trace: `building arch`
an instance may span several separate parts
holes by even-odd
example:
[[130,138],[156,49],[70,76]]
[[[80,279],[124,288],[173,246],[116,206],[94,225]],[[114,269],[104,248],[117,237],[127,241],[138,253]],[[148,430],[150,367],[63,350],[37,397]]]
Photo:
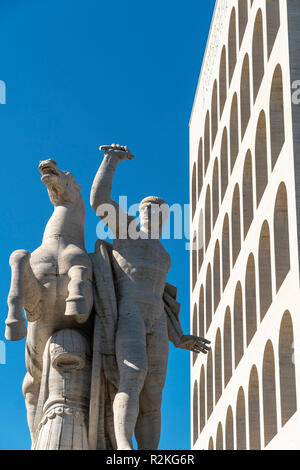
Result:
[[290,269],[290,258],[289,235],[288,206],[286,185],[282,182],[278,189],[276,198],[274,214],[274,236],[275,258],[276,282],[276,289],[279,290]]
[[248,150],[245,160],[244,164],[243,177],[243,212],[244,234],[244,240],[246,237],[252,222],[253,218],[253,192],[252,169],[252,158],[250,150]]
[[228,214],[226,214],[224,220],[223,224],[222,237],[222,278],[223,292],[227,284],[230,274],[230,244],[229,223],[229,219]]
[[214,450],[214,446],[213,439],[211,436],[209,440],[208,449],[209,451],[213,451]]
[[268,53],[268,57],[270,57],[280,26],[280,9],[279,0],[271,0],[273,1],[266,0],[266,9],[267,29],[267,33]]
[[210,240],[211,234],[211,201],[210,186],[207,187],[205,202],[205,248],[207,249]]
[[233,414],[231,406],[229,406],[227,411],[226,420],[226,430],[225,432],[226,450],[234,450],[234,433],[233,418]]
[[201,189],[202,191],[203,181],[203,142],[202,137],[199,142],[198,151],[198,163],[197,167],[198,171],[198,194],[198,198],[200,197]]
[[270,122],[271,144],[271,154],[272,170],[276,163],[281,151],[285,141],[285,134],[284,111],[283,88],[282,68],[278,64],[274,72],[271,89],[270,98]]
[[248,397],[249,424],[249,430],[250,450],[261,450],[260,422],[260,409],[259,386],[259,382],[257,370],[254,365],[251,370],[249,382]]
[[239,45],[241,46],[245,31],[248,21],[248,0],[239,0],[238,5],[239,26]]
[[214,273],[213,277],[214,295],[214,311],[216,311],[220,301],[220,293],[221,289],[220,284],[220,250],[219,241],[217,241],[215,246],[214,257],[214,268],[213,266]]
[[281,416],[282,426],[284,426],[297,410],[297,404],[296,383],[295,372],[294,349],[294,336],[292,319],[290,314],[287,310],[282,317],[279,336],[279,362],[280,384],[281,412]]
[[194,446],[198,438],[198,386],[197,381],[194,382],[193,393],[193,444]]
[[230,152],[231,172],[233,170],[239,150],[239,124],[238,107],[237,94],[235,93],[233,97],[231,108],[230,119]]
[[243,312],[242,293],[242,289],[241,284],[242,283],[238,282],[236,287],[234,301],[234,341],[235,363],[235,367],[237,367],[242,357],[244,352],[243,323]]
[[247,346],[249,345],[257,329],[257,322],[256,299],[256,290],[255,267],[255,262],[253,254],[251,253],[248,259],[246,271],[245,288],[246,310],[246,332]]
[[205,425],[206,420],[205,411],[205,376],[204,367],[203,364],[201,368],[200,381],[200,397],[199,395],[200,401],[199,405],[200,411],[200,434],[203,429]]
[[229,84],[231,83],[232,77],[235,69],[237,57],[236,35],[236,15],[235,8],[233,8],[231,14],[229,27],[228,44],[228,58],[229,80]]
[[[193,314],[192,329],[192,335],[194,335],[198,336],[198,319],[197,310],[197,306],[198,305],[194,304]],[[197,353],[193,352],[192,356],[193,362],[193,366],[195,362],[197,357]]]
[[256,134],[255,151],[255,157],[256,179],[256,190],[257,208],[259,204],[265,190],[268,180],[268,174],[267,151],[267,143],[266,122],[266,118],[263,110],[260,114],[257,126]]
[[191,200],[192,198],[192,218],[194,217],[196,206],[196,195],[197,191],[196,186],[197,182],[196,181],[196,163],[194,163],[192,173],[192,192],[191,190],[192,195]]
[[269,227],[267,221],[265,221],[262,227],[260,235],[259,246],[259,280],[260,302],[260,319],[263,319],[272,302],[272,288],[271,265],[270,236]]
[[207,418],[208,420],[213,410],[214,397],[213,396],[213,363],[212,350],[210,350],[207,356],[207,381],[206,379],[207,390],[206,394],[207,400]]
[[216,334],[215,343],[215,401],[216,405],[221,396],[222,392],[222,347],[221,334],[220,329],[218,329]]
[[212,319],[212,284],[211,267],[209,263],[207,270],[206,279],[206,332],[207,332],[211,323]]
[[243,139],[245,132],[247,128],[250,117],[251,106],[250,101],[250,76],[249,57],[246,53],[244,60],[242,68],[241,81],[240,89],[241,93],[240,98],[241,123],[241,139]]
[[224,196],[228,185],[228,142],[227,131],[226,126],[223,131],[221,146],[221,200],[223,201]]
[[252,59],[253,81],[253,86],[254,102],[255,102],[264,74],[264,48],[263,25],[263,18],[261,9],[259,9],[257,13],[254,27],[252,47]]
[[240,213],[241,215],[240,206],[240,196],[239,187],[237,183],[234,190],[232,205],[232,212],[231,216],[232,230],[232,260],[234,266],[241,248],[241,228]]
[[199,317],[198,326],[200,338],[205,336],[205,327],[204,308],[204,290],[203,285],[201,285],[199,297]]
[[221,56],[219,74],[219,89],[220,111],[220,118],[222,115],[227,96],[227,74],[226,53],[226,48],[224,45],[222,51]]
[[245,402],[245,397],[244,392],[242,387],[240,387],[237,398],[236,413],[236,430],[237,446],[237,450],[246,450],[246,425]]
[[216,158],[215,161],[213,171],[212,193],[213,211],[213,227],[214,227],[218,216],[219,210],[219,169],[218,158]]
[[192,252],[192,288],[194,289],[196,283],[197,277],[197,237],[196,232],[194,232],[193,237],[192,248],[191,246]]
[[203,212],[201,208],[199,219],[198,232],[198,273],[199,273],[202,266],[204,254],[204,229],[203,216]]
[[216,443],[216,450],[223,450],[223,431],[221,422],[219,422],[217,430]]
[[204,138],[204,173],[206,173],[208,166],[210,158],[210,115],[208,110],[207,112],[205,121]]
[[270,340],[269,340],[266,345],[264,353],[263,364],[263,399],[264,421],[264,429],[265,447],[270,442],[277,433],[277,418],[276,395],[275,367],[275,363],[273,346]]
[[212,143],[212,147],[213,147],[217,133],[218,129],[218,93],[217,80],[215,80],[213,87],[212,97],[211,108],[211,125]]
[[226,387],[228,383],[232,376],[232,337],[231,318],[231,314],[230,309],[231,308],[227,307],[225,315],[224,324],[224,334],[223,332],[224,343],[223,347],[224,349],[224,386]]

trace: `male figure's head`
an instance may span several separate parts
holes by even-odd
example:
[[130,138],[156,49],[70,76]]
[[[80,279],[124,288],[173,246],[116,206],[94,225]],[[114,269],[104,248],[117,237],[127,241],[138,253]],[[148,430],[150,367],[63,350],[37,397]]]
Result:
[[149,235],[150,233],[150,238],[160,238],[162,230],[168,218],[169,214],[169,210],[168,206],[164,200],[158,197],[152,196],[148,196],[140,202],[139,209],[140,217],[141,229]]

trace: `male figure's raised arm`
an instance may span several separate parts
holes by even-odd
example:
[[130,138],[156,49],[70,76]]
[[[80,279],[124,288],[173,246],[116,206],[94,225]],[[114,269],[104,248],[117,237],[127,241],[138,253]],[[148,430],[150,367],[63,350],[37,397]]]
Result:
[[[111,193],[114,173],[116,169],[118,162],[127,159],[132,159],[133,157],[127,146],[121,146],[113,143],[111,146],[101,146],[100,149],[105,151],[104,158],[95,177],[91,190],[90,197],[90,204],[97,214],[110,229],[116,234],[118,230],[118,222],[120,219],[120,213],[122,210],[118,204],[111,199]],[[128,215],[124,213],[125,218],[128,219]]]

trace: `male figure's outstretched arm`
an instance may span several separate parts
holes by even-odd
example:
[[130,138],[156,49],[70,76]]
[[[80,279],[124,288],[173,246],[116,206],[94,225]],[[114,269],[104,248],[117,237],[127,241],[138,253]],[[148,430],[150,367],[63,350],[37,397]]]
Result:
[[[127,146],[122,146],[117,144],[113,144],[109,146],[101,146],[100,149],[105,151],[104,158],[99,168],[92,185],[90,196],[90,204],[97,214],[110,229],[116,234],[118,230],[119,215],[122,210],[119,205],[115,201],[111,199],[111,193],[114,173],[118,162],[127,159],[132,159],[133,156]],[[125,217],[128,218],[128,215],[124,213]],[[111,213],[114,209],[114,214]]]

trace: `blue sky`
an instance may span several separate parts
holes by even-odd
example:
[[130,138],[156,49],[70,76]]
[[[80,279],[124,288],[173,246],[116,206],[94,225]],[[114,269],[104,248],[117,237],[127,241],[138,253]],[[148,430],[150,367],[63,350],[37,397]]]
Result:
[[[159,195],[169,203],[187,204],[189,199],[189,184],[188,124],[215,1],[143,0],[71,0],[10,0],[0,2],[0,80],[5,81],[7,89],[7,105],[0,105],[1,205],[0,234],[1,269],[0,286],[0,340],[4,340],[4,322],[7,312],[6,300],[10,284],[9,255],[13,250],[23,248],[32,251],[40,245],[44,227],[52,211],[45,187],[41,182],[37,167],[39,161],[52,156],[60,168],[71,171],[83,188],[82,192],[86,205],[86,247],[93,252],[98,220],[89,205],[89,191],[102,156],[98,150],[99,145],[115,142],[128,145],[136,157],[118,167],[112,196],[127,195],[129,205],[138,202],[147,195]],[[0,449],[28,449],[30,443],[21,388],[24,372],[24,341],[17,343],[6,343],[6,365],[0,365]],[[189,353],[171,348],[162,411],[161,449],[190,449],[190,420]],[[168,280],[178,286],[178,297],[182,305],[181,320],[185,331],[189,332],[189,253],[185,249],[185,240],[168,240],[163,243],[173,259]]]

